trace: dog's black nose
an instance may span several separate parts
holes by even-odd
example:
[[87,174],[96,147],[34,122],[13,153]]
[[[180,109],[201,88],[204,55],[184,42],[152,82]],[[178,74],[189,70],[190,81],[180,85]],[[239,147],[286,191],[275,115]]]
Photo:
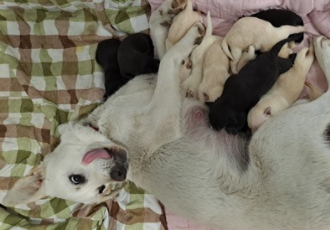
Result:
[[116,181],[124,181],[126,179],[127,169],[127,165],[120,162],[116,162],[115,166],[111,169],[110,175],[111,179],[112,179]]

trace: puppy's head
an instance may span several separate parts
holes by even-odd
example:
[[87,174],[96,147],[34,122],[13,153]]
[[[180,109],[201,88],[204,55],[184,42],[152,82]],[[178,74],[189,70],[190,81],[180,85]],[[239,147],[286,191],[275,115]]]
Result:
[[220,130],[224,128],[229,134],[236,134],[244,128],[246,124],[246,117],[245,113],[241,113],[234,111],[230,108],[226,106],[219,106],[219,103],[214,102],[213,106],[211,103],[209,117],[212,128],[216,130]]
[[272,116],[271,109],[271,107],[269,106],[265,108],[262,106],[255,106],[249,111],[248,116],[248,125],[252,132],[253,133],[267,120]]
[[45,190],[48,195],[83,203],[89,204],[94,203],[98,203],[114,197],[118,192],[126,178],[126,174],[128,169],[127,154],[125,148],[109,140],[99,132],[88,126],[77,123],[75,124],[69,124],[64,127],[61,134],[61,141],[54,151],[45,157],[44,164],[44,176]]

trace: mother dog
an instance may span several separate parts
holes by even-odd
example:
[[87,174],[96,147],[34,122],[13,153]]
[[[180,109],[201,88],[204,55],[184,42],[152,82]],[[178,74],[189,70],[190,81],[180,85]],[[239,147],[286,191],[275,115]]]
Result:
[[[152,193],[173,212],[206,225],[224,230],[321,230],[330,229],[330,149],[325,135],[330,121],[330,90],[313,102],[297,105],[283,112],[263,124],[250,141],[243,136],[228,136],[224,131],[216,132],[210,129],[207,120],[207,108],[196,100],[183,99],[181,95],[178,75],[181,63],[190,54],[203,31],[201,23],[191,28],[185,37],[164,55],[160,65],[157,82],[149,76],[142,76],[135,78],[110,98],[83,121],[63,126],[61,143],[54,151],[46,157],[43,165],[39,167],[42,176],[41,181],[36,172],[28,178],[41,183],[34,183],[38,189],[32,190],[30,184],[18,183],[14,187],[12,193],[20,193],[20,200],[13,200],[8,193],[7,203],[24,202],[40,195],[52,195],[87,203],[100,202],[115,194],[115,185],[126,178]],[[330,77],[330,41],[319,36],[314,42],[316,56],[329,81]],[[30,188],[23,191],[24,186]]]

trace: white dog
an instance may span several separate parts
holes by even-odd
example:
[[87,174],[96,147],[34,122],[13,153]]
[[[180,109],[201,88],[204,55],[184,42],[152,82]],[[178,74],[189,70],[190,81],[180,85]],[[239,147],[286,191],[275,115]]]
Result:
[[[104,153],[95,155],[90,152],[105,147],[113,150],[120,156],[128,155],[128,167],[127,178],[156,196],[169,210],[200,223],[224,230],[322,230],[330,228],[330,150],[325,133],[330,121],[330,90],[312,102],[298,105],[284,111],[261,126],[250,141],[242,136],[227,135],[224,131],[216,132],[210,129],[207,120],[207,109],[201,102],[191,99],[183,99],[180,92],[180,82],[178,74],[182,60],[186,58],[195,46],[196,37],[200,37],[199,28],[193,27],[180,42],[167,52],[161,62],[155,89],[152,80],[146,76],[136,77],[106,101],[106,103],[94,111],[83,123],[69,124],[62,132],[63,137],[60,144],[49,156],[48,166],[56,176],[50,176],[49,180],[41,183],[51,183],[79,188],[75,194],[82,190],[97,196],[97,189],[108,180],[109,176],[98,174],[94,175],[85,167],[98,162],[99,172],[104,172],[103,163],[112,162]],[[317,60],[330,82],[330,40],[320,37],[314,41]],[[76,183],[69,178],[72,173],[79,174],[89,179],[82,183]],[[86,122],[99,128],[99,132],[87,126]],[[92,180],[97,180],[100,184],[89,187]],[[66,159],[70,159],[70,166],[66,168]],[[125,157],[121,157],[121,163],[125,165]],[[84,201],[84,196],[79,197]]]
[[[222,47],[227,56],[233,61],[230,63],[232,72],[235,74],[237,73],[237,64],[241,56],[243,51],[247,50],[250,45],[254,46],[255,50],[259,50],[263,52],[269,51],[277,42],[286,38],[292,34],[304,32],[305,30],[304,26],[291,26],[287,25],[279,27],[275,27],[267,21],[254,17],[244,17],[235,22],[224,38]],[[282,49],[279,56],[283,57],[287,57],[293,51],[286,46],[286,49]]]
[[248,125],[251,129],[254,133],[265,121],[279,113],[281,111],[290,107],[299,97],[304,88],[306,76],[314,60],[314,55],[313,46],[311,43],[310,48],[306,47],[299,51],[296,57],[294,64],[292,68],[286,72],[282,74],[273,86],[259,101],[248,113]]

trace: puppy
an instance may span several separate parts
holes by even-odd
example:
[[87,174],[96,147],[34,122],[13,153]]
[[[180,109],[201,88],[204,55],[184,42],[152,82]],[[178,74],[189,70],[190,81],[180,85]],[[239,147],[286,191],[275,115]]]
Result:
[[[268,10],[261,11],[255,14],[249,15],[252,17],[256,17],[263,20],[270,22],[274,27],[280,27],[284,25],[298,26],[302,26],[305,24],[304,23],[301,17],[292,11],[280,9],[266,9]],[[294,41],[299,43],[303,41],[304,35],[304,33],[299,33],[298,37],[294,40]]]
[[122,42],[119,47],[118,52],[118,62],[120,67],[120,71],[122,76],[127,79],[131,79],[136,76],[140,74],[157,73],[159,66],[159,60],[154,58],[154,47],[151,39],[149,35],[141,33],[138,33],[127,36]]
[[117,59],[118,51],[119,47],[121,43],[119,40],[111,38],[111,39],[104,40],[98,43],[96,51],[96,60],[99,65],[103,68],[104,74],[104,78],[105,90],[104,99],[106,99],[117,91],[122,86],[127,83],[128,79],[123,78],[120,72],[120,67]]
[[285,59],[278,57],[278,53],[284,44],[291,40],[290,39],[286,39],[277,43],[269,52],[263,53],[243,67],[241,71],[236,75],[230,76],[225,83],[223,94],[215,102],[211,104],[209,115],[210,123],[214,130],[219,130],[223,128],[230,134],[235,134],[246,131],[247,121],[247,113],[273,85],[276,81],[280,74],[286,71],[292,67],[295,55],[291,55],[289,59]]
[[163,59],[162,58],[166,52],[165,40],[168,34],[169,28],[172,23],[173,18],[180,12],[184,9],[187,3],[187,0],[165,0],[160,6],[160,7],[151,14],[149,21],[150,34],[156,48],[157,54],[159,59]]
[[195,23],[203,21],[202,20],[202,18],[199,12],[193,10],[193,0],[186,0],[186,5],[185,9],[175,16],[169,29],[167,37],[165,42],[166,48],[166,50],[169,50],[172,46],[178,42]]
[[[207,51],[203,65],[203,78],[198,90],[198,99],[202,102],[213,102],[221,96],[225,82],[230,75],[229,72],[229,59],[223,51],[221,47],[222,39],[224,38],[219,38]],[[239,72],[249,61],[250,61],[255,59],[257,55],[253,46],[250,46],[248,51],[243,52],[237,66]]]
[[265,121],[274,116],[281,111],[291,106],[299,97],[301,93],[304,88],[306,76],[313,62],[314,58],[313,45],[311,44],[309,48],[305,47],[298,53],[293,66],[291,69],[281,75],[278,80],[270,90],[267,94],[263,95],[258,103],[249,111],[248,116],[248,125],[252,131],[253,134]]
[[229,59],[223,51],[221,45],[223,38],[219,37],[206,52],[203,64],[203,74],[202,81],[198,88],[198,99],[202,102],[214,102],[222,94],[223,88],[225,82],[229,76]]
[[182,83],[182,87],[184,91],[185,93],[186,91],[186,97],[193,97],[197,99],[198,99],[198,88],[202,80],[203,76],[203,70],[204,58],[211,45],[220,37],[213,35],[212,34],[212,23],[210,14],[208,11],[207,18],[207,28],[201,44],[196,47],[192,52],[190,56],[191,66],[190,68],[192,68],[191,73],[186,80]]
[[[304,26],[292,26],[286,25],[279,27],[275,27],[270,23],[255,17],[245,17],[238,20],[232,27],[229,31],[224,38],[222,43],[222,47],[227,56],[232,60],[230,64],[232,72],[235,74],[237,73],[237,64],[242,55],[243,51],[247,50],[250,45],[254,46],[255,49],[264,52],[269,51],[277,42],[286,38],[292,34],[304,32],[305,30]],[[287,53],[291,53],[291,51],[287,51]]]

